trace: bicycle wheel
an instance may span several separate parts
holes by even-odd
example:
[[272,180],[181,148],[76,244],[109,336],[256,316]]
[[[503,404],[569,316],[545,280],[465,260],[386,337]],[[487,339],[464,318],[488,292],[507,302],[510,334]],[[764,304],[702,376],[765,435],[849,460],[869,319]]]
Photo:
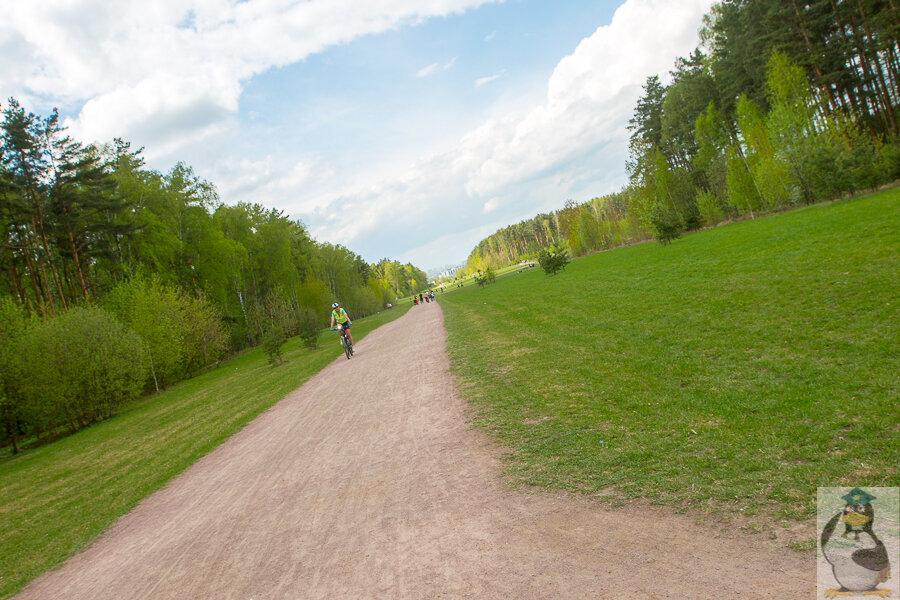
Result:
[[344,333],[341,339],[347,359],[349,360],[351,356],[351,350],[349,342],[349,341]]

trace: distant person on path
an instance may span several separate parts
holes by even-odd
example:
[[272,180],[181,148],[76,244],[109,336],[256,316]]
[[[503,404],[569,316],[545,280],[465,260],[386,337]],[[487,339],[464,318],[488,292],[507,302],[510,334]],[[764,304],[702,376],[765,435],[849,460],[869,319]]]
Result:
[[419,304],[417,296],[414,295],[413,298],[414,305],[418,305]]
[[419,293],[419,298],[420,302],[424,303],[424,295],[421,293]]
[[343,329],[345,330],[352,349],[354,342],[350,331],[352,324],[349,317],[343,308],[336,302],[332,303],[331,324],[331,329],[334,329],[336,323],[341,324]]

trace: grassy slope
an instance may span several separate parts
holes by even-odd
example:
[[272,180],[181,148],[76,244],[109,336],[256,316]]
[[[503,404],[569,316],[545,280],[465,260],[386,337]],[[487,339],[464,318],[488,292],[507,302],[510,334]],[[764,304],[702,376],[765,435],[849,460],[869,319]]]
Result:
[[[336,332],[323,333],[319,350],[303,349],[296,337],[284,346],[285,364],[271,369],[262,350],[250,351],[202,375],[176,385],[160,394],[140,400],[119,416],[54,443],[0,462],[0,573],[0,598],[12,594],[33,578],[75,553],[149,494],[163,487],[166,483],[324,367],[341,353]],[[407,306],[354,322],[354,339],[359,341],[367,332],[406,313]]]
[[690,235],[666,247],[653,243],[598,254],[572,262],[564,273],[549,279],[538,269],[498,279],[496,285],[446,294],[443,298],[452,366],[479,426],[491,430],[510,451],[505,468],[511,482],[563,488],[596,495],[643,496],[678,506],[711,506],[749,513],[771,509],[778,518],[805,518],[814,513],[817,485],[898,485],[900,457],[899,363],[900,289],[900,189],[868,197],[730,225]]

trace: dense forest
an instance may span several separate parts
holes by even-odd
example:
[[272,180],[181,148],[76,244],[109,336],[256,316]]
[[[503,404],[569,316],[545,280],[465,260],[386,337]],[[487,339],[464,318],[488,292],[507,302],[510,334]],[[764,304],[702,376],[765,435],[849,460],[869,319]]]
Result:
[[677,58],[668,85],[655,76],[648,77],[629,124],[628,184],[619,192],[581,203],[568,201],[562,209],[499,230],[475,246],[461,275],[533,257],[547,245],[560,245],[576,256],[651,237],[667,243],[683,232],[733,219],[830,199],[900,179],[900,4],[895,0],[727,0],[714,5],[703,21],[700,46],[686,58]]
[[13,98],[3,107],[0,128],[0,316],[0,411],[7,444],[20,437],[73,431],[112,414],[117,405],[147,389],[157,389],[195,373],[231,353],[258,344],[268,336],[279,338],[326,327],[332,301],[339,300],[354,319],[377,312],[397,298],[427,287],[426,273],[415,267],[386,259],[371,265],[342,245],[314,241],[303,224],[255,203],[223,204],[212,184],[199,178],[188,165],[178,164],[165,174],[147,168],[140,154],[120,139],[106,146],[83,145],[66,134],[55,111],[46,118],[29,113]]

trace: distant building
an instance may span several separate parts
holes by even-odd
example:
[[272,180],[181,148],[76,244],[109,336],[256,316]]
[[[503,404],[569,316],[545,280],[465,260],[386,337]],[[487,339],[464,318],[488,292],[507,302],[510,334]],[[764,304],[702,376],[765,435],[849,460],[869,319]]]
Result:
[[442,278],[452,278],[458,270],[465,266],[463,263],[458,265],[450,266],[444,266],[437,269],[428,271],[427,274],[433,283]]

